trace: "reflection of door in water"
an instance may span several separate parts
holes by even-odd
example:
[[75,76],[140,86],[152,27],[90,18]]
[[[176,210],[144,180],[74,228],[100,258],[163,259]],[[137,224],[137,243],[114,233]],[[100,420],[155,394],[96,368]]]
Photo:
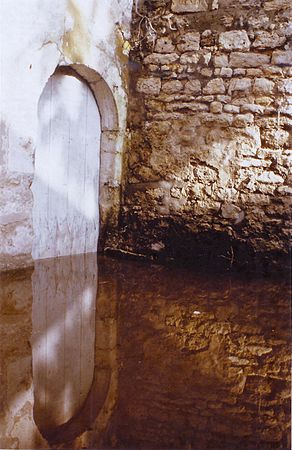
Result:
[[100,115],[94,97],[87,85],[73,76],[56,73],[50,78],[41,96],[39,103],[39,128],[35,164],[35,177],[33,185],[34,201],[33,217],[34,227],[34,238],[33,255],[34,259],[74,254],[93,252],[97,251],[97,245],[99,226],[98,201],[99,167],[100,133]]
[[33,288],[33,298],[32,317],[33,325],[32,344],[34,391],[34,419],[42,432],[47,432],[66,423],[76,415],[82,407],[90,391],[94,375],[95,316],[97,285],[97,259],[95,253],[75,256],[36,261],[32,280]]

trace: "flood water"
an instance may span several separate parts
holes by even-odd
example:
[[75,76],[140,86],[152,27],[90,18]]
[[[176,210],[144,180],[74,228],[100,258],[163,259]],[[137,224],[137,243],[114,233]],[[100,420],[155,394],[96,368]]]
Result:
[[290,449],[290,357],[291,349],[289,280],[217,274],[197,270],[161,266],[150,263],[112,259],[89,254],[79,256],[37,261],[34,268],[1,274],[0,317],[1,346],[0,357],[0,449],[31,449],[192,449]]

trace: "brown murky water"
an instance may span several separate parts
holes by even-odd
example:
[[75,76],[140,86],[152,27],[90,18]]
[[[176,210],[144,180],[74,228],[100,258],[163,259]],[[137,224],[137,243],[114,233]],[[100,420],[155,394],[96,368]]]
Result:
[[1,331],[0,448],[38,449],[42,448],[151,449],[290,449],[290,324],[289,281],[200,273],[193,270],[169,268],[140,262],[122,261],[101,257],[96,264],[96,255],[81,256],[38,261],[34,269],[1,274]]

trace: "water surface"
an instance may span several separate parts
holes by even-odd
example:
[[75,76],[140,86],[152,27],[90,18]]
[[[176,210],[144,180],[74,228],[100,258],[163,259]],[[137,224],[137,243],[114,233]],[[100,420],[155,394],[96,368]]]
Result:
[[118,260],[89,254],[79,256],[37,261],[34,269],[3,273],[1,277],[1,305],[0,327],[1,331],[0,448],[39,449],[43,448],[150,449],[290,449],[290,324],[289,279],[253,278],[200,272],[196,270],[161,266],[143,262]]

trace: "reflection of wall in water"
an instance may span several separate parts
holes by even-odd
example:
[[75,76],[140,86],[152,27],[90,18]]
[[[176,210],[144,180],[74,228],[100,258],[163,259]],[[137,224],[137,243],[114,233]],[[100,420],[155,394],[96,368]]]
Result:
[[128,261],[116,261],[112,269],[121,280],[118,334],[119,340],[119,358],[122,369],[119,373],[119,396],[110,434],[116,436],[116,448],[158,448],[233,449],[238,448],[255,449],[290,448],[290,357],[291,327],[287,283],[268,279],[247,279],[181,270],[176,267],[169,268]]
[[42,437],[33,419],[33,405],[32,362],[30,340],[32,327],[31,316],[32,298],[31,269],[25,271],[1,273],[0,278],[0,340],[1,344],[0,351],[0,448],[6,449],[15,448],[27,449],[38,448],[48,448],[47,443]]

